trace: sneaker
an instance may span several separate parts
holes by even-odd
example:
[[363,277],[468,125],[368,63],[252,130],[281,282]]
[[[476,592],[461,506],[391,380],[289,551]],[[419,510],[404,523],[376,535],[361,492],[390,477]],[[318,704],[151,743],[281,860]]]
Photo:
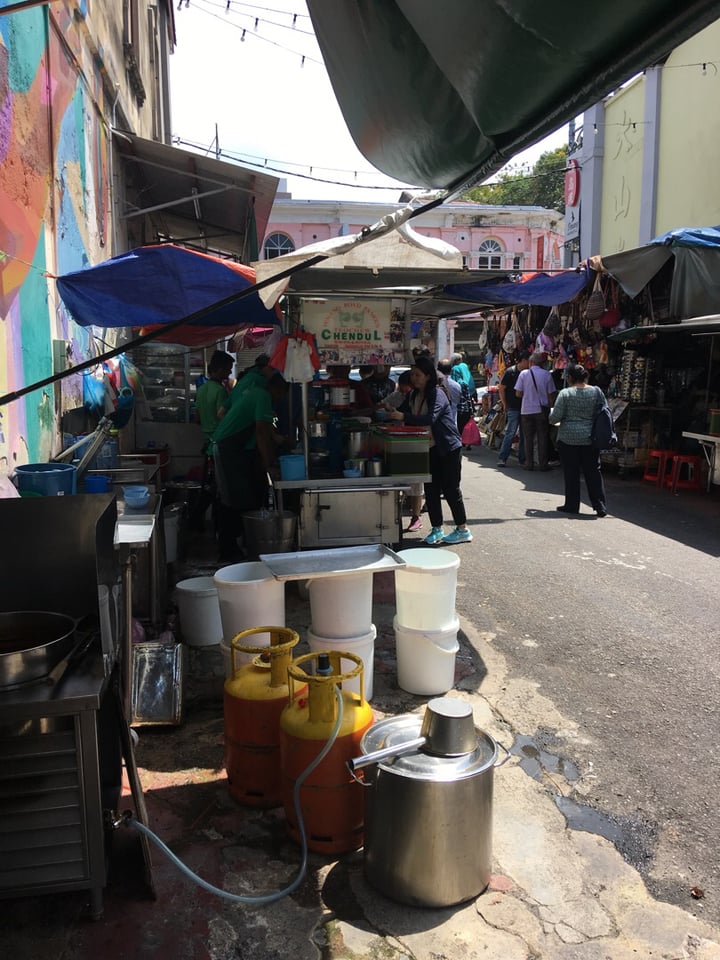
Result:
[[444,535],[442,527],[433,527],[430,534],[424,539],[424,543],[428,545],[437,545],[444,542]]
[[423,526],[423,521],[419,516],[411,517],[411,521],[407,529],[407,532],[415,532],[421,530]]
[[465,542],[469,542],[473,539],[472,535],[468,529],[457,528],[443,538],[443,544],[457,544]]
[[506,461],[498,460],[497,465],[497,467],[502,468],[503,468],[507,467],[507,463]]

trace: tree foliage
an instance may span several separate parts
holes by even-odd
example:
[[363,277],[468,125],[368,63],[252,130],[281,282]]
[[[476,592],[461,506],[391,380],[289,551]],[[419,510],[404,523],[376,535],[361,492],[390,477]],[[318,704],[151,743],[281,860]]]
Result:
[[462,198],[479,203],[495,205],[520,205],[539,206],[565,213],[564,194],[565,169],[567,164],[567,146],[563,145],[557,149],[543,153],[528,173],[519,167],[510,165],[502,171],[494,182],[471,188]]

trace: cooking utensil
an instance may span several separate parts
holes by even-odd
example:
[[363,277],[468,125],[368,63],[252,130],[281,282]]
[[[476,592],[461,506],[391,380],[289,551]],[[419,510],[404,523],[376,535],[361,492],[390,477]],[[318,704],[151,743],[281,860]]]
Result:
[[494,769],[506,761],[508,755],[498,762],[498,745],[490,735],[474,726],[470,706],[454,698],[444,697],[429,701],[424,718],[408,714],[379,721],[364,734],[360,745],[363,755],[347,763],[352,772],[365,767],[366,800],[364,866],[367,881],[393,899],[414,905],[436,907],[453,905],[479,895],[490,879],[493,782]]
[[51,672],[72,650],[75,645],[75,633],[78,621],[71,617],[60,613],[37,611],[0,612],[0,687],[13,686],[31,682],[48,676]]

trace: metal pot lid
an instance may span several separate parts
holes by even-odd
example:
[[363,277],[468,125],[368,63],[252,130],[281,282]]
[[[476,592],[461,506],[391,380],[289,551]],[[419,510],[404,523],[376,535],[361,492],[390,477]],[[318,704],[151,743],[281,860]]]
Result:
[[[451,781],[473,777],[493,767],[497,758],[497,746],[493,738],[480,728],[476,727],[476,745],[474,751],[458,756],[439,756],[430,754],[423,747],[412,753],[381,761],[377,765],[379,770],[412,779],[434,781]],[[376,722],[364,735],[359,746],[363,754],[370,754],[387,747],[398,746],[421,736],[423,717],[408,713]]]

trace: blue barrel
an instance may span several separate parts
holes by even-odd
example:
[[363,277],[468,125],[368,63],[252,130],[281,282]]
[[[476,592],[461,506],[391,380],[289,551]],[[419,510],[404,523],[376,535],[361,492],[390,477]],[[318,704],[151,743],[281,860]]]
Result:
[[15,468],[17,487],[21,495],[38,495],[49,496],[68,495],[76,493],[76,467],[70,464],[58,463],[39,463],[19,466]]

